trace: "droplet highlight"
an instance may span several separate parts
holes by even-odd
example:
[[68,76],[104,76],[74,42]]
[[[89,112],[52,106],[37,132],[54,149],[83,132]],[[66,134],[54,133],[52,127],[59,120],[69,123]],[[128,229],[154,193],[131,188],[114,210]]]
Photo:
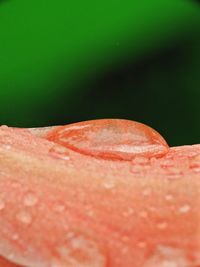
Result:
[[28,225],[32,222],[32,218],[30,214],[26,211],[21,211],[17,213],[16,217],[18,221],[26,225]]
[[[68,232],[70,233],[66,234],[65,243],[62,245],[57,247],[57,251],[56,251],[62,264],[62,266],[75,267],[105,267],[107,263],[106,262],[106,258],[102,252],[99,248],[96,242],[90,239],[83,235],[72,232]],[[59,266],[59,259],[57,262]],[[56,263],[55,266],[57,266]]]
[[104,119],[100,120],[87,121],[64,126],[57,127],[47,134],[47,139],[79,153],[99,158],[115,160],[131,160],[138,155],[144,157],[160,157],[167,153],[169,148],[166,142],[160,134],[151,128],[141,123],[133,121],[116,119]]
[[67,149],[65,146],[57,145],[55,145],[51,147],[49,151],[49,155],[55,158],[66,160],[69,160],[70,159],[68,150]]
[[30,206],[35,206],[38,201],[38,199],[36,195],[32,192],[29,192],[25,194],[23,201],[25,206],[32,207]]
[[5,208],[5,204],[4,200],[0,198],[0,211],[1,211]]
[[185,267],[194,266],[190,264],[192,264],[187,258],[185,254],[181,249],[165,246],[159,245],[161,246],[158,246],[150,257],[149,257],[144,265],[144,267]]

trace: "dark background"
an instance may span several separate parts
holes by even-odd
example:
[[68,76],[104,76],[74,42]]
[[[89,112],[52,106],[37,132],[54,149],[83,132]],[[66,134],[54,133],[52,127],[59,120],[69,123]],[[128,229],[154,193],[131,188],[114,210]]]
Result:
[[0,1],[0,124],[21,127],[33,127],[67,123],[100,118],[124,118],[139,121],[149,125],[157,130],[163,135],[170,145],[176,145],[200,143],[200,6],[194,1],[121,1],[117,0],[113,1],[102,0],[99,4],[89,0],[69,3],[69,1],[31,1]]

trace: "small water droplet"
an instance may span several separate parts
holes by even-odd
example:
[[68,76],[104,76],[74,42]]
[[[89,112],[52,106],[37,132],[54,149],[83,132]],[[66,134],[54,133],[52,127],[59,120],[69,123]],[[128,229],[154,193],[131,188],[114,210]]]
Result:
[[148,213],[145,211],[141,211],[139,214],[140,217],[143,218],[147,218],[148,217]]
[[196,155],[198,156],[193,157],[190,162],[189,164],[189,168],[194,172],[196,173],[200,173],[200,155]]
[[31,223],[32,222],[32,218],[30,214],[28,212],[24,211],[21,211],[17,213],[16,217],[18,220],[19,221],[22,223],[27,225]]
[[149,188],[145,188],[147,189],[144,189],[143,193],[142,191],[143,196],[150,196],[152,194],[152,190]]
[[5,201],[4,203],[3,199],[0,198],[0,211],[4,209],[5,207]]
[[138,242],[137,246],[142,249],[146,247],[147,245],[147,243],[143,241],[139,241],[141,242]]
[[165,194],[165,199],[168,201],[172,201],[174,197],[173,196],[172,194],[167,194],[166,196]]
[[141,157],[137,156],[139,157],[135,157],[132,161],[133,164],[140,165],[149,165],[150,163],[150,162],[149,158],[145,157]]
[[161,223],[160,221],[157,225],[157,228],[160,230],[165,230],[166,229],[168,225],[167,222],[163,221]]
[[144,267],[186,267],[193,266],[186,257],[185,252],[177,248],[170,247],[164,246],[158,246],[154,252],[149,258],[144,265]]
[[162,168],[173,167],[174,165],[173,159],[163,159],[160,161],[160,165]]
[[103,183],[104,188],[108,190],[115,188],[115,183],[112,181],[107,181]]
[[179,212],[182,213],[188,213],[190,211],[191,207],[189,204],[187,204],[183,205],[183,206],[179,208]]
[[12,237],[13,240],[18,240],[19,239],[19,235],[18,234],[14,234]]
[[[96,242],[82,235],[71,232],[66,235],[66,237],[65,244],[62,245],[57,247],[57,253],[59,254],[59,258],[62,263],[62,266],[73,267],[105,267],[107,263],[105,262],[107,261],[105,256],[99,248]],[[57,262],[60,267],[59,262],[60,264],[59,259]]]
[[65,209],[65,205],[61,202],[56,202],[54,205],[54,210],[58,212],[63,212]]
[[126,120],[114,119],[104,119],[100,120],[87,121],[64,126],[57,127],[48,133],[47,139],[75,151],[86,155],[105,159],[116,160],[132,160],[137,155],[147,157],[159,157],[167,153],[169,148],[166,142],[160,134],[151,128],[141,123]]
[[123,211],[122,215],[125,217],[128,217],[134,214],[134,209],[132,208],[128,208],[127,210]]
[[36,195],[32,192],[29,192],[25,194],[24,198],[23,202],[24,200],[24,205],[26,206],[30,206],[30,207],[35,205],[38,201],[38,199]]
[[51,149],[50,147],[49,153],[52,157],[59,158],[59,159],[68,160],[70,159],[69,154],[69,153],[66,147],[61,145],[54,145]]
[[171,167],[171,168],[166,170],[167,178],[169,179],[173,179],[171,180],[175,179],[180,178],[182,174],[182,171],[179,169],[175,167]]

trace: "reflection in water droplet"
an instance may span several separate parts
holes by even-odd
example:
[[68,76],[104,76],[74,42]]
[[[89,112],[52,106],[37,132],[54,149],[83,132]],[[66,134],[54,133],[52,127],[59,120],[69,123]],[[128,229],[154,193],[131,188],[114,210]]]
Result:
[[145,263],[143,267],[186,267],[193,266],[192,264],[187,258],[184,252],[180,249],[171,247],[163,246],[158,246],[154,252]]
[[[56,250],[59,255],[59,258],[62,264],[62,266],[73,267],[105,267],[107,263],[106,262],[106,258],[102,252],[100,250],[97,244],[97,243],[92,240],[89,239],[82,235],[76,234],[73,232],[66,234],[66,237],[65,244],[61,245],[63,246],[58,246]],[[59,267],[60,262],[59,261],[59,260],[57,262]],[[55,266],[57,266],[56,263]]]
[[167,144],[160,134],[151,128],[143,124],[133,121],[114,119],[104,119],[102,120],[98,120],[82,122],[65,126],[57,127],[48,134],[47,139],[56,143],[83,154],[100,158],[115,160],[132,160],[137,155],[148,157],[160,157],[168,152],[168,146]]
[[27,195],[24,196],[24,200],[22,201],[24,201],[24,205],[27,206],[34,206],[37,202],[38,200],[36,196],[33,192],[29,192],[25,194]]
[[0,198],[0,211],[4,209],[5,207],[5,201],[4,203],[3,199]]
[[31,223],[32,222],[32,218],[30,214],[28,212],[24,211],[21,211],[17,213],[16,217],[18,220],[19,221],[22,223],[27,225]]

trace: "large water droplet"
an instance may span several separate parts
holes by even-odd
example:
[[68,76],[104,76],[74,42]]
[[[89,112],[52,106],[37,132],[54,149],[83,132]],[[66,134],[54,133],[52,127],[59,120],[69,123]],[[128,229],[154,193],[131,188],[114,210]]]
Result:
[[132,160],[136,155],[148,157],[160,157],[168,152],[168,146],[166,142],[160,134],[151,128],[141,123],[126,120],[114,119],[103,119],[101,120],[97,120],[82,122],[64,126],[57,127],[47,134],[47,139],[80,153],[91,156],[107,159],[128,160]]

